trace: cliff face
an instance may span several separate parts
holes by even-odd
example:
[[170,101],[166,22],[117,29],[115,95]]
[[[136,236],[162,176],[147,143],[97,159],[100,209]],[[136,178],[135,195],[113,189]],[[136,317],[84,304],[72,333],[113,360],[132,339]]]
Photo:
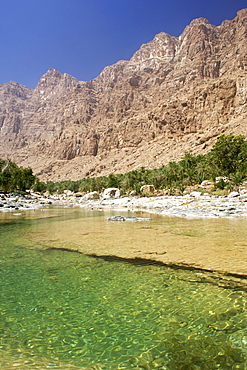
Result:
[[112,172],[123,172],[143,166],[151,168],[160,166],[171,160],[177,160],[187,151],[202,153],[209,150],[217,135],[222,133],[247,134],[247,8],[239,11],[237,17],[231,21],[227,20],[217,27],[212,25],[204,18],[195,19],[185,29],[178,39],[162,32],[154,37],[149,43],[142,45],[129,61],[120,61],[113,65],[106,67],[98,77],[89,82],[82,82],[67,74],[62,74],[52,68],[42,76],[36,88],[33,90],[13,82],[0,85],[0,157],[9,157],[24,166],[30,165],[42,179],[54,179],[77,178],[108,174]]

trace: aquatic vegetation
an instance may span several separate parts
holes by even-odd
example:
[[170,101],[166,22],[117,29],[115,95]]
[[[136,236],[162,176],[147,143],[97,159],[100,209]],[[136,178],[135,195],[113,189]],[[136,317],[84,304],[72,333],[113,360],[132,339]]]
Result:
[[157,266],[134,266],[121,262],[108,262],[69,252],[51,250],[49,254],[40,252],[23,250],[23,257],[17,261],[4,256],[4,285],[1,293],[1,351],[14,359],[38,359],[43,356],[48,362],[67,363],[84,367],[98,364],[103,369],[115,369],[121,364],[122,368],[149,369],[215,369],[220,368],[231,369],[233,365],[239,365],[240,370],[245,360],[246,344],[244,340],[247,336],[246,325],[246,294],[196,282],[192,283],[185,280],[193,272],[185,271],[177,271]]

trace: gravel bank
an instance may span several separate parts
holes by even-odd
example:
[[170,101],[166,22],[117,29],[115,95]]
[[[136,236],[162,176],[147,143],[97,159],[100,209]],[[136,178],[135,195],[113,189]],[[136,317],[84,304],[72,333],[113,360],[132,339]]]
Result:
[[38,209],[48,205],[54,204],[54,200],[52,199],[45,198],[37,195],[33,196],[28,196],[30,195],[25,196],[20,194],[11,193],[9,194],[0,194],[0,211],[5,212],[13,211],[22,210]]
[[194,193],[182,196],[167,196],[145,197],[123,197],[115,198],[86,200],[82,197],[68,196],[57,196],[43,197],[36,194],[32,195],[24,196],[16,194],[10,194],[8,195],[0,194],[0,211],[8,212],[9,211],[37,209],[50,205],[71,206],[78,206],[84,209],[114,209],[119,210],[142,211],[155,214],[170,216],[196,218],[247,218],[247,194],[232,193],[225,197],[219,196],[201,195],[198,191]]
[[90,208],[99,209],[109,208],[122,210],[123,209],[135,211],[140,210],[161,215],[181,217],[199,218],[203,217],[216,218],[222,217],[233,218],[240,218],[238,217],[247,218],[247,194],[232,197],[200,196],[193,196],[189,195],[181,196],[172,196],[146,197],[139,198],[133,197],[126,197],[115,199],[92,200],[88,201],[78,200],[77,204],[86,209]]

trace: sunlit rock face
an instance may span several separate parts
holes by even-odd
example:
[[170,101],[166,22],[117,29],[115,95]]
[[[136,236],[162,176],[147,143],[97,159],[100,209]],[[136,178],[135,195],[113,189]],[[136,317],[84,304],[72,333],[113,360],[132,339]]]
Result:
[[240,10],[235,19],[225,21],[219,26],[212,25],[204,18],[194,19],[177,38],[162,32],[155,36],[153,40],[141,46],[128,61],[120,61],[111,66],[107,66],[98,77],[89,82],[82,82],[67,74],[62,74],[53,68],[43,75],[34,90],[13,82],[0,84],[0,157],[9,157],[24,166],[30,165],[41,179],[73,179],[89,176],[105,175],[114,172],[124,172],[144,166],[150,168],[158,167],[172,160],[177,160],[186,152],[203,153],[209,150],[217,136],[222,133],[243,134],[247,136],[247,9]]

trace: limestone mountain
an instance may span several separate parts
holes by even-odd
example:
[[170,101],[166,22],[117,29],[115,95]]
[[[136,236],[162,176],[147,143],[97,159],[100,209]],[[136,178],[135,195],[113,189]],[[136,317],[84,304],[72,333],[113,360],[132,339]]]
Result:
[[20,165],[33,167],[34,173],[44,180],[77,179],[87,176],[96,176],[124,172],[143,166],[149,168],[159,167],[169,161],[178,159],[186,152],[203,153],[209,150],[217,136],[222,133],[243,134],[247,136],[247,9],[240,10],[234,20],[226,20],[219,26],[212,25],[204,18],[194,19],[177,38],[162,32],[155,36],[153,40],[141,46],[129,61],[120,61],[111,66],[107,66],[98,77],[89,82],[82,82],[67,74],[61,74],[53,68],[43,75],[35,89],[31,89],[14,82],[0,84],[0,157],[9,157]]

